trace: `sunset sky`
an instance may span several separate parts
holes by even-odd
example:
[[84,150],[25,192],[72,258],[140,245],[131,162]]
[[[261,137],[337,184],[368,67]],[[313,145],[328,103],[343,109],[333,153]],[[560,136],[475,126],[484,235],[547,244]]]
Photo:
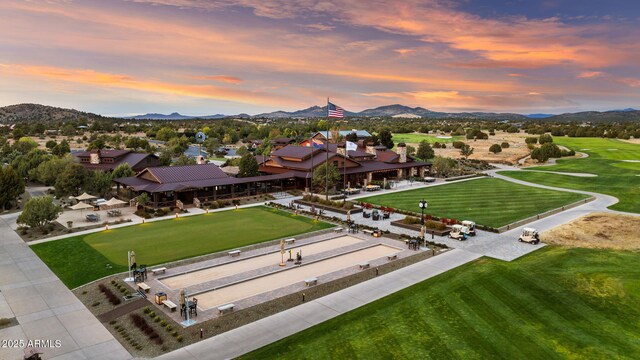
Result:
[[397,103],[440,111],[485,111],[531,113],[555,113],[640,107],[640,1],[626,0],[407,0],[401,1],[323,0],[0,0],[0,106],[27,102],[80,109],[105,115],[128,115],[152,112],[178,112],[189,115],[255,113],[279,110],[293,110],[323,104],[327,97],[350,111]]

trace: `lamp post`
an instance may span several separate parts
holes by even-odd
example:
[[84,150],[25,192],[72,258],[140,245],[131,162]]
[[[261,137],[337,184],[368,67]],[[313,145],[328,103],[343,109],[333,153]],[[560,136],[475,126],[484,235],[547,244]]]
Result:
[[[428,204],[424,199],[419,202],[419,206],[421,209],[421,228],[422,230],[425,224],[424,219],[424,211],[428,206]],[[424,231],[421,231],[422,235],[422,243],[425,244],[424,233]]]

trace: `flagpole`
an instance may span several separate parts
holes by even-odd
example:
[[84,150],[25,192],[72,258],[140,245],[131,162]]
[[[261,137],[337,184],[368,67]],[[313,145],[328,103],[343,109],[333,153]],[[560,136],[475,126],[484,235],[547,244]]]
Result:
[[327,133],[325,145],[326,154],[325,173],[325,200],[329,201],[328,200],[328,184],[329,162],[328,164],[329,158],[329,149],[328,147],[330,131],[329,126],[329,97],[327,97]]

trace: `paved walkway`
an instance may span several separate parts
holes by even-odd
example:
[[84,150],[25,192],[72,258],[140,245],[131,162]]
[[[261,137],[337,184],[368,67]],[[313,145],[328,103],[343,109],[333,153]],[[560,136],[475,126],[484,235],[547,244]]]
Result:
[[481,257],[480,255],[457,249],[455,249],[434,257],[353,286],[246,325],[161,356],[155,359],[172,360],[194,360],[223,359],[233,358],[254,350],[350,311],[425,280]]
[[[60,347],[43,347],[43,358],[56,360],[71,359],[131,359],[130,355],[114,337],[33,252],[9,226],[4,217],[0,217],[0,318],[17,318],[19,325],[0,329],[0,339],[21,341],[36,340],[60,340]],[[0,347],[0,359],[23,359],[23,348],[14,348]]]

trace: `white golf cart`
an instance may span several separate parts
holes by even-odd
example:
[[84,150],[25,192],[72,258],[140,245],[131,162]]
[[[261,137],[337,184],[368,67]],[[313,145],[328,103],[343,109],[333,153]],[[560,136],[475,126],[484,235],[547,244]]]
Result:
[[476,223],[472,221],[466,220],[465,220],[461,222],[462,225],[467,227],[468,229],[468,235],[471,236],[476,236]]
[[467,239],[469,235],[469,228],[465,226],[458,224],[452,225],[452,229],[449,235],[450,238],[453,239],[457,240],[462,241]]
[[532,228],[524,228],[523,231],[522,235],[517,239],[521,242],[526,242],[534,245],[539,243],[540,242],[539,235],[536,229]]

